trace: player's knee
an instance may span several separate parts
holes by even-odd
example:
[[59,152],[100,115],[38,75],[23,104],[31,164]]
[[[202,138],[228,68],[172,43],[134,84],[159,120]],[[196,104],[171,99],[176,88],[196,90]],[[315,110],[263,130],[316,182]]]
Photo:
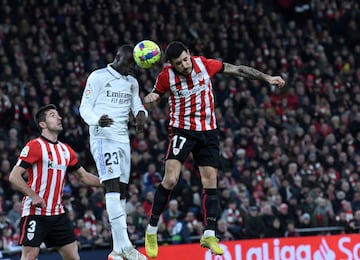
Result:
[[34,252],[28,252],[24,254],[22,254],[21,260],[36,260],[37,256],[38,255]]
[[71,254],[62,254],[64,260],[80,260],[80,255],[78,253],[75,253]]
[[120,188],[120,183],[118,179],[119,178],[114,178],[116,179],[112,179],[104,181],[103,183],[105,187],[105,191],[108,193],[109,192],[116,192],[120,193],[121,189]]
[[202,181],[203,187],[212,187],[216,186],[217,182],[217,175],[215,174],[206,174],[208,175],[203,175],[201,179]]
[[175,187],[177,183],[179,178],[173,176],[171,177],[165,177],[163,180],[162,184],[165,188],[171,190],[175,188],[173,187]]

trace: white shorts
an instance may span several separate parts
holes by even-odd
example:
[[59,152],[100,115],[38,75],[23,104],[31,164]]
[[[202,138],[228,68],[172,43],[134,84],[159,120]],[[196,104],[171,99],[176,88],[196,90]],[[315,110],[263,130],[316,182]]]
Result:
[[97,169],[100,181],[102,182],[110,179],[119,178],[120,182],[128,184],[129,183],[131,162],[130,155],[131,157],[130,143],[117,142],[113,140],[105,139],[94,139],[90,141],[90,147]]

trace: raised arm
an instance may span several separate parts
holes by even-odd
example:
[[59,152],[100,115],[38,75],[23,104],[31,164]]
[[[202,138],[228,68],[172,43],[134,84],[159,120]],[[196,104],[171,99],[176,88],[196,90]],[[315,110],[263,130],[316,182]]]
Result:
[[285,81],[279,76],[272,76],[264,73],[252,67],[247,66],[243,65],[235,65],[228,63],[224,63],[224,69],[223,73],[226,74],[236,76],[240,76],[253,80],[259,80],[264,81],[271,85],[274,85],[282,89],[285,85]]

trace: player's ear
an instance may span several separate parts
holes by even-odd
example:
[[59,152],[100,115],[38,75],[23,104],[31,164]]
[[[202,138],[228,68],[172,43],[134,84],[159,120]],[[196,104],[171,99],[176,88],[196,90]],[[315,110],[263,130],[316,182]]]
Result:
[[42,122],[39,122],[39,127],[42,129],[46,128],[46,124],[43,120]]

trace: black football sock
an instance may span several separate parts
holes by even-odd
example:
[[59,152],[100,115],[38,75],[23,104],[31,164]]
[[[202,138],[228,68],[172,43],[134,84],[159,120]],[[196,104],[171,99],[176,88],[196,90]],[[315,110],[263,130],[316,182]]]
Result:
[[160,184],[157,189],[155,193],[154,198],[152,209],[152,211],[149,223],[152,226],[157,226],[160,215],[162,214],[165,209],[169,199],[172,190],[165,189],[162,185],[163,184]]
[[218,196],[217,189],[204,189],[202,195],[202,202],[203,214],[205,230],[214,230],[216,229],[216,225],[218,210]]

